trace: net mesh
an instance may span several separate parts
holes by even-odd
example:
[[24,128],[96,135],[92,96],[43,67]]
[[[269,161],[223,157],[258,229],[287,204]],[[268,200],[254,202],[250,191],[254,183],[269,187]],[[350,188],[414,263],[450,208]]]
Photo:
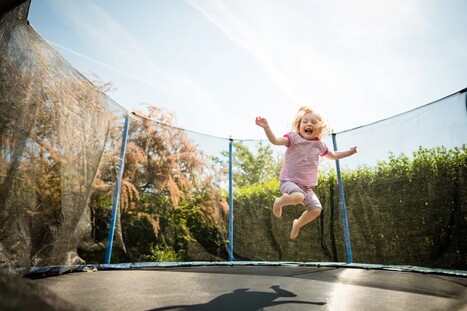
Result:
[[[284,207],[282,219],[274,218],[271,211],[274,198],[279,196],[278,179],[284,148],[272,147],[267,140],[241,140],[211,136],[177,128],[175,115],[157,107],[148,107],[148,113],[131,113],[117,104],[72,67],[37,34],[27,21],[28,1],[1,17],[0,30],[0,237],[0,267],[20,268],[102,263],[106,249],[117,176],[120,168],[119,153],[123,142],[126,148],[111,262],[186,261],[225,261],[232,243],[234,260],[333,262],[346,261],[346,250],[338,184],[333,162],[322,159],[319,184],[315,190],[323,206],[321,217],[301,229],[298,240],[289,240],[292,220],[303,212],[303,206]],[[335,134],[339,150],[358,145],[359,154],[340,161],[341,165],[353,257],[356,262],[423,266],[451,269],[466,269],[466,230],[467,104],[465,90],[411,111],[365,126]],[[233,144],[233,223],[229,227],[229,144]],[[126,117],[130,118],[129,133],[125,140],[123,129]],[[329,136],[325,141],[331,149],[333,144]],[[233,241],[229,241],[229,230],[233,230]]]

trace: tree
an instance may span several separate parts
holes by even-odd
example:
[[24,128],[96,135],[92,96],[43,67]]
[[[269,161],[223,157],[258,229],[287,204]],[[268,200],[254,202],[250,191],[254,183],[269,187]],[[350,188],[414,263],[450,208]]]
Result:
[[[187,242],[204,236],[198,232],[214,232],[203,227],[208,227],[219,233],[210,243],[221,245],[225,228],[225,222],[228,206],[218,187],[213,183],[214,169],[201,151],[187,137],[185,131],[175,126],[175,114],[155,106],[147,106],[148,114],[139,113],[131,118],[126,151],[120,203],[122,235],[127,245],[120,248],[130,257],[145,256],[150,252],[149,248],[153,245],[152,251],[157,250],[157,253],[163,250],[179,252],[183,256]],[[109,152],[105,155],[100,176],[104,183],[112,186],[116,178],[117,156],[120,147],[118,143],[113,146],[113,152]],[[112,192],[108,191],[100,201],[107,201],[104,197],[112,197]],[[120,140],[115,136],[114,141]],[[119,227],[120,220],[116,220]]]
[[[271,179],[275,179],[279,178],[281,161],[279,155],[275,155],[273,150],[269,144],[264,144],[263,141],[259,141],[255,147],[256,153],[250,150],[241,140],[233,144],[234,148],[233,157],[233,179],[235,187],[243,187],[260,183]],[[228,167],[228,161],[223,161],[219,159],[215,159],[223,168]],[[220,152],[223,156],[228,158],[228,151]]]

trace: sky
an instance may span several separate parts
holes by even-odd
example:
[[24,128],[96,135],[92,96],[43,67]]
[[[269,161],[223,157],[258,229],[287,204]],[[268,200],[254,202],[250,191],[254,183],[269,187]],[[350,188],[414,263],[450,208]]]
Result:
[[254,124],[255,116],[266,117],[274,133],[280,136],[289,130],[294,116],[300,106],[307,105],[322,113],[336,133],[378,121],[435,101],[467,87],[467,1],[461,0],[329,0],[153,0],[31,0],[29,21],[36,31],[74,67],[92,81],[96,76],[105,82],[112,82],[116,89],[106,94],[129,110],[144,112],[148,105],[154,105],[175,113],[178,127],[218,137],[241,139],[265,139],[264,131]]

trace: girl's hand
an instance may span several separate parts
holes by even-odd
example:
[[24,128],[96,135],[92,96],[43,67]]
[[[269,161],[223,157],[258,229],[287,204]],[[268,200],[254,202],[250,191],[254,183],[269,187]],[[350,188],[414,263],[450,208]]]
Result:
[[256,125],[257,125],[263,128],[268,127],[268,123],[266,119],[261,117],[256,117],[255,121]]
[[353,147],[352,147],[349,149],[351,153],[352,156],[354,154],[357,153],[357,147],[355,146]]

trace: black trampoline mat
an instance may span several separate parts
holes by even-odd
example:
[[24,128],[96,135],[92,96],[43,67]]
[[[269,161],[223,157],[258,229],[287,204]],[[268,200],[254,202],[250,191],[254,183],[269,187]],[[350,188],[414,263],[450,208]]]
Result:
[[60,298],[77,307],[92,310],[189,310],[242,311],[265,310],[414,310],[467,310],[467,278],[459,276],[354,268],[287,266],[193,266],[191,267],[166,267],[129,270],[105,270],[93,272],[81,272],[64,274],[59,276],[34,280],[35,283],[46,288]]

